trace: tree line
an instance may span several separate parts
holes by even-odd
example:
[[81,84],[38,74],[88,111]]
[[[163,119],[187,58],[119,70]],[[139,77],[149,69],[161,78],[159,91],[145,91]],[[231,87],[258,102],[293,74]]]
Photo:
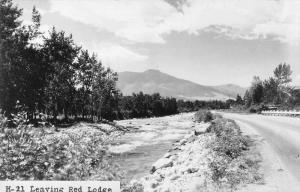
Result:
[[29,119],[36,119],[36,112],[47,114],[56,119],[59,114],[63,113],[67,120],[70,114],[76,116],[80,113],[83,117],[88,114],[93,117],[101,119],[103,111],[114,102],[113,101],[117,92],[115,85],[117,78],[117,74],[110,69],[104,67],[95,54],[91,54],[86,50],[75,44],[72,35],[68,35],[63,31],[57,31],[54,26],[46,36],[39,31],[41,17],[38,11],[34,7],[32,13],[32,25],[23,25],[19,18],[22,14],[22,10],[15,6],[11,0],[0,0],[1,27],[0,32],[1,40],[0,44],[1,48],[0,57],[1,66],[0,91],[1,100],[0,107],[7,116],[17,111],[16,103],[22,106],[27,113]]
[[121,97],[119,104],[120,110],[120,114],[119,118],[135,118],[157,116],[161,116],[170,115],[178,113],[198,111],[200,109],[227,109],[231,106],[225,101],[214,100],[208,101],[204,101],[194,100],[196,101],[185,100],[166,97],[161,97],[159,93],[156,93],[151,95],[141,92],[137,94],[134,93],[132,96],[125,96]]
[[199,101],[201,100],[189,101],[179,100],[177,101],[178,109],[181,112],[186,112],[197,111],[201,109],[226,109],[230,108],[230,103],[228,103],[228,101],[213,100],[207,101]]
[[263,80],[259,76],[254,76],[252,83],[250,87],[246,92],[243,99],[239,98],[239,103],[237,104],[243,105],[247,108],[260,109],[268,109],[268,106],[279,108],[289,108],[291,109],[300,104],[300,91],[291,86],[292,78],[291,79],[292,71],[290,65],[285,63],[281,63],[275,68],[273,72],[273,76],[272,76],[267,79]]
[[32,11],[32,24],[28,25],[24,25],[21,20],[22,10],[13,4],[12,0],[0,0],[0,108],[2,113],[9,117],[20,110],[26,111],[28,120],[40,119],[42,114],[56,122],[61,116],[65,119],[89,119],[95,121],[103,119],[111,120],[116,119],[133,118],[168,115],[184,111],[189,111],[196,110],[200,107],[221,108],[226,107],[225,104],[219,101],[201,102],[191,102],[162,97],[158,94],[150,94],[139,93],[128,96],[123,96],[121,92],[116,88],[117,74],[109,68],[104,66],[94,53],[91,53],[75,43],[73,37],[65,32],[58,30],[54,27],[44,35],[40,30],[41,17],[35,6]]

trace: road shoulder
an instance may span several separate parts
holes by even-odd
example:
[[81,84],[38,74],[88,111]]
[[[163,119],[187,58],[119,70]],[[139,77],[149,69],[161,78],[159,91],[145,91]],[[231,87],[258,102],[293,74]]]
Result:
[[260,171],[264,176],[264,182],[261,184],[251,184],[246,186],[239,191],[255,191],[260,192],[260,191],[264,192],[271,191],[269,192],[280,191],[284,191],[293,192],[299,191],[299,183],[288,170],[278,156],[274,150],[266,141],[263,137],[259,135],[257,131],[252,127],[247,124],[240,121],[235,121],[240,127],[244,135],[248,135],[251,139],[252,138],[255,144],[255,149],[253,150],[258,150],[262,157],[262,161],[260,165]]

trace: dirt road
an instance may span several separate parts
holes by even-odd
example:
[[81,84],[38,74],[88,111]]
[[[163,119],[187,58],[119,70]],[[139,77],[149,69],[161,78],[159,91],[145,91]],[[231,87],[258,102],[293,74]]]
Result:
[[259,145],[258,149],[260,151],[263,158],[262,167],[262,171],[265,176],[265,184],[261,186],[252,186],[250,191],[300,191],[300,118],[285,117],[256,115],[249,115],[225,113],[222,115],[227,118],[235,120],[239,125],[244,133],[250,135]]

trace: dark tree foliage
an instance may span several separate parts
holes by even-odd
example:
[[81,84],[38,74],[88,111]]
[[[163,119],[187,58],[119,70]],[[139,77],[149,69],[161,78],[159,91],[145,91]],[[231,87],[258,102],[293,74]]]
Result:
[[290,103],[294,106],[300,106],[300,89],[296,89],[292,91],[292,97],[290,99]]
[[244,102],[241,96],[238,94],[236,98],[235,103],[239,105],[242,105]]
[[252,100],[253,105],[254,104],[258,104],[262,102],[263,98],[263,86],[262,82],[259,77],[255,76],[253,80],[252,85],[250,91],[251,96]]
[[264,96],[263,100],[268,103],[272,103],[274,104],[279,102],[278,99],[278,90],[279,84],[274,77],[270,77],[269,79],[264,81],[263,83],[264,91]]
[[134,93],[132,96],[127,96],[121,97],[120,102],[120,109],[121,117],[119,118],[139,118],[143,117],[160,116],[170,115],[178,113],[177,102],[175,98],[163,97],[161,97],[159,93],[156,93],[151,95],[141,92],[137,94]]
[[[57,31],[54,27],[45,38],[39,31],[41,16],[34,6],[32,13],[32,25],[22,25],[20,18],[22,11],[12,4],[12,0],[0,0],[0,38],[0,107],[2,112],[9,116],[20,108],[14,107],[18,104],[24,107],[21,108],[27,112],[27,117],[31,120],[37,119],[39,113],[44,113],[51,119],[56,119],[63,114],[65,119],[81,116],[99,120],[103,117],[111,118],[111,112],[115,109],[118,98],[115,83],[117,79],[117,74],[106,68],[99,62],[94,54],[91,55],[76,45],[71,35],[67,35],[64,31]],[[42,40],[41,44],[35,43]]]
[[19,18],[22,14],[22,10],[13,5],[11,0],[1,0],[0,3],[0,78],[0,106],[8,117],[12,112],[15,112],[15,105],[17,100],[25,104],[29,113],[33,111],[35,106],[36,100],[40,99],[40,89],[42,85],[41,79],[39,78],[42,67],[40,63],[42,56],[32,43],[32,41],[40,35],[39,31],[40,21],[40,16],[37,10],[33,7],[32,17],[33,25],[21,25]]
[[197,111],[200,109],[227,109],[231,106],[224,101],[212,100],[214,101],[198,101],[200,100],[192,101],[176,100],[175,98],[161,97],[159,93],[156,93],[151,95],[141,92],[136,94],[135,93],[131,96],[121,96],[119,103],[119,114],[118,118],[122,119],[133,118],[137,118],[157,116],[162,116],[175,114],[179,112],[192,112]]
[[22,10],[13,5],[11,0],[1,0],[0,3],[0,74],[0,104],[2,109],[6,111],[6,114],[10,114],[12,112],[17,92],[16,75],[11,71],[17,70],[17,63],[14,59],[17,55],[15,48],[18,47],[19,42],[16,34],[20,25],[20,21],[18,19],[22,14]]
[[297,92],[288,84],[293,80],[291,79],[292,71],[290,65],[284,63],[278,65],[273,72],[274,72],[273,76],[263,81],[261,81],[259,77],[255,77],[251,86],[249,90],[246,91],[244,98],[245,103],[246,107],[250,107],[252,105],[270,105],[285,106],[289,106],[292,108],[297,104],[296,99],[297,101]]
[[60,112],[64,112],[66,120],[68,117],[68,113],[73,101],[73,97],[75,89],[75,83],[74,78],[76,69],[75,60],[77,56],[79,49],[75,44],[73,40],[71,35],[67,36],[64,31],[57,32],[54,27],[50,33],[50,37],[45,39],[43,47],[41,51],[44,57],[44,60],[47,64],[46,86],[45,89],[46,110],[52,113],[55,120]]
[[178,100],[177,105],[178,105],[178,109],[180,112],[184,112],[197,111],[201,109],[226,109],[230,108],[230,104],[228,102],[224,101],[215,100],[207,101],[200,101],[198,100],[194,101],[190,101]]
[[252,100],[251,96],[249,92],[249,90],[246,90],[243,100],[244,100],[244,104],[246,107],[250,107],[252,102]]

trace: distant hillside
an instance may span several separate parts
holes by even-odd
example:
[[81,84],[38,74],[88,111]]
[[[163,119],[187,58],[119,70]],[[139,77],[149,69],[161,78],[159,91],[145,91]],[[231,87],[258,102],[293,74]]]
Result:
[[245,93],[247,89],[243,87],[233,84],[227,84],[223,85],[215,86],[212,87],[224,93],[225,94],[235,98],[237,95],[238,93],[240,96],[244,96]]
[[235,98],[237,94],[244,95],[245,89],[236,85],[228,84],[229,85],[212,86],[208,86],[200,85],[196,83],[189,81],[177,78],[167,74],[161,72],[157,70],[149,70],[140,73],[138,72],[123,72],[119,73],[119,80],[116,86],[121,90],[124,95],[130,95],[141,91],[145,93],[151,94],[157,92],[164,96],[170,96],[183,99],[190,100],[213,100],[211,99],[225,100],[231,98]]

